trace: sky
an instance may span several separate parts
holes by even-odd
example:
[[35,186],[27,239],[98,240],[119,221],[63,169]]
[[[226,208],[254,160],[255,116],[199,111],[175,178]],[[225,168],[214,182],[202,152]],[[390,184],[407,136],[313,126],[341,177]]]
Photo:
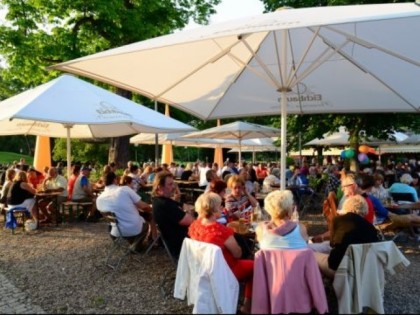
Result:
[[[211,24],[222,22],[227,20],[261,14],[264,9],[263,3],[259,0],[223,0],[219,5],[215,7],[217,13],[211,16],[210,23]],[[198,27],[198,24],[191,23],[185,28],[191,28]]]

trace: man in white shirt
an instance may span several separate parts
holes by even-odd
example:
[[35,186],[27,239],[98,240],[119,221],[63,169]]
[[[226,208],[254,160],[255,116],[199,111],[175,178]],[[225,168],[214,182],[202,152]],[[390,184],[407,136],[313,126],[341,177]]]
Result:
[[[111,172],[106,175],[104,192],[97,198],[96,203],[98,210],[102,212],[114,212],[117,217],[119,226],[122,234],[127,240],[132,241],[138,237],[142,237],[142,241],[138,242],[136,249],[138,251],[144,249],[147,244],[150,226],[140,214],[140,210],[150,213],[152,208],[146,203],[142,201],[140,196],[132,189],[128,186],[118,186],[118,180],[116,174]],[[111,232],[111,236],[115,237],[119,236],[116,226],[112,226]]]
[[[48,176],[44,179],[43,184],[43,190],[53,192],[62,192],[56,199],[57,203],[57,209],[60,209],[61,203],[67,201],[68,196],[67,189],[67,179],[63,176],[58,174],[58,170],[54,167],[50,167],[48,170]],[[50,213],[54,211],[54,202],[50,202],[47,206],[47,209]]]

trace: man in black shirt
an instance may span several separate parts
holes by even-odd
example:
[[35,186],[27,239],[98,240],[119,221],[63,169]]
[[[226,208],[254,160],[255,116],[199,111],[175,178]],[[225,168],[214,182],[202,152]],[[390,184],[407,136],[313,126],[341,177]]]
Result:
[[189,226],[194,220],[193,216],[183,210],[182,204],[172,199],[171,199],[174,189],[174,182],[173,173],[163,171],[158,173],[157,173],[153,183],[153,189],[152,193],[153,201],[153,217],[161,233],[161,237],[165,240],[173,257],[178,258],[180,253],[183,241],[187,235]]
[[368,206],[364,197],[360,195],[355,195],[346,199],[343,205],[342,210],[343,214],[335,217],[333,221],[330,239],[331,239],[330,244],[332,248],[330,254],[315,252],[315,257],[322,273],[328,277],[333,278],[338,267],[341,261],[344,256],[348,246],[352,244],[360,244],[378,242],[379,240],[375,227],[365,219],[363,218],[368,211]]

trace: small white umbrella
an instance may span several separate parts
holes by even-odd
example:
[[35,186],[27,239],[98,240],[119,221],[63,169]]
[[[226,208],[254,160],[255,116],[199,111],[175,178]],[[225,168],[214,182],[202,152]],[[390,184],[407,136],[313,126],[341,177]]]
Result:
[[86,76],[139,93],[158,101],[169,104],[204,119],[243,117],[281,114],[281,188],[285,189],[287,114],[386,112],[403,112],[420,113],[420,90],[417,85],[420,74],[420,42],[419,38],[420,20],[420,6],[415,3],[391,3],[383,4],[333,6],[282,10],[184,31],[139,42],[63,63],[53,68]]
[[[349,133],[345,127],[341,126],[338,132],[332,133],[327,133],[323,135],[323,138],[317,138],[310,141],[304,144],[304,146],[347,146],[350,144],[349,137]],[[406,134],[399,132],[394,132],[389,136],[394,138],[395,141],[390,139],[388,140],[382,140],[376,139],[369,137],[363,137],[363,142],[373,145],[377,145],[379,144],[400,142],[408,138]]]
[[159,113],[125,98],[70,75],[64,75],[39,86],[16,95],[0,102],[0,135],[15,135],[19,134],[67,138],[67,151],[68,175],[70,171],[71,159],[70,138],[92,138],[117,137],[142,132],[179,132],[196,130],[195,128]]
[[263,138],[268,138],[280,135],[280,130],[275,128],[265,126],[256,124],[239,121],[234,122],[226,124],[203,130],[195,132],[191,132],[183,137],[188,139],[197,138],[225,139],[237,140],[239,149],[239,162],[241,162],[241,149],[242,141],[246,139]]

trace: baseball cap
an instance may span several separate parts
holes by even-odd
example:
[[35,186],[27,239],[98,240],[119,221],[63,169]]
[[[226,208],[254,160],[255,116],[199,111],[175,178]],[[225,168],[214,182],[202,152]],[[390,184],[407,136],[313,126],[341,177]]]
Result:
[[88,166],[84,166],[80,169],[83,171],[91,171],[91,170]]

